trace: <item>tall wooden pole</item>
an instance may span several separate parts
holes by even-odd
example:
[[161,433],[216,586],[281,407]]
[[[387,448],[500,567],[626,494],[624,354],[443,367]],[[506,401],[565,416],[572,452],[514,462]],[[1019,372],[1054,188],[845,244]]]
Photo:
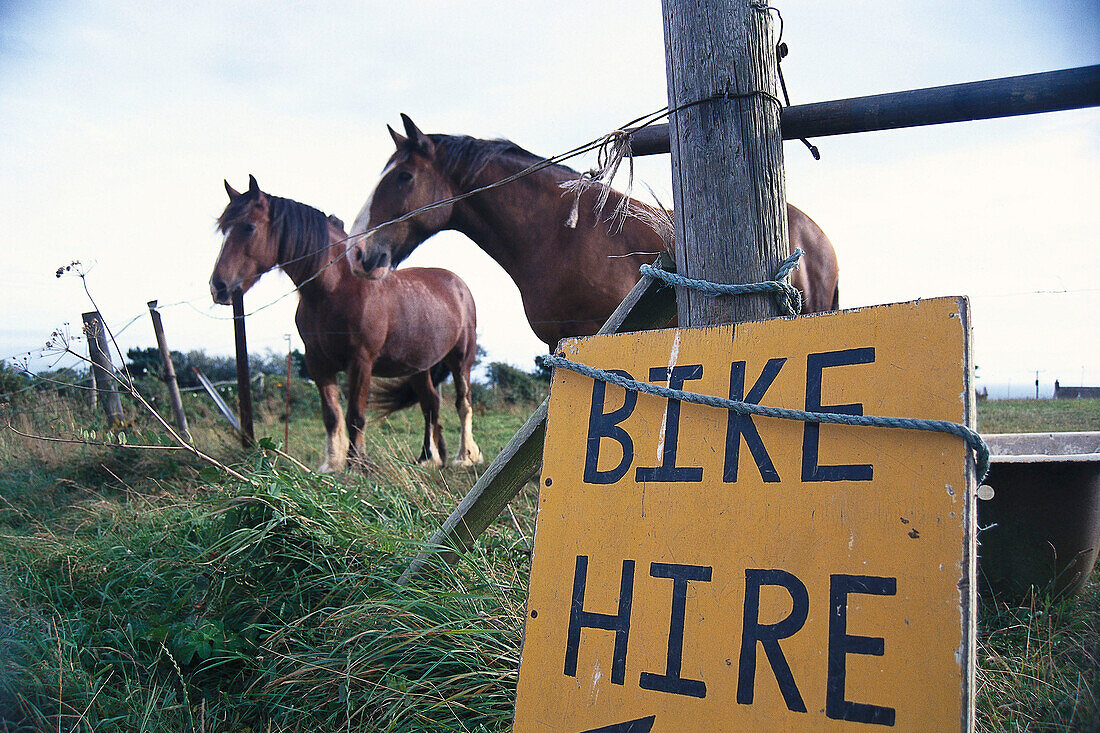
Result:
[[242,443],[246,448],[254,444],[253,415],[248,357],[246,339],[243,300],[243,294],[239,289],[232,292],[232,302],[235,340],[240,430]]
[[[776,52],[766,3],[753,0],[662,0],[670,122],[677,272],[689,277],[724,283],[743,283],[770,280],[788,254],[787,232]],[[780,315],[771,295],[709,297],[681,287],[676,294],[680,326],[701,326],[740,322]]]
[[176,374],[171,356],[166,340],[161,316],[157,308],[157,300],[152,300],[147,303],[150,313],[161,359],[163,375],[163,380],[167,388],[176,423],[181,432],[181,436],[187,441],[191,440],[186,417],[183,407]]
[[98,311],[82,313],[84,332],[88,341],[95,387],[101,398],[105,413],[111,426],[116,427],[125,422],[118,391],[114,379],[114,368],[111,361],[104,324]]

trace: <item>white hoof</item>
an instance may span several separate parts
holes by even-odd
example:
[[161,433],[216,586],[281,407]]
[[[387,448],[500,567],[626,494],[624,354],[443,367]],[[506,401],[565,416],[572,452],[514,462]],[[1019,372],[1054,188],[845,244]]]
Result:
[[465,455],[461,455],[454,460],[453,465],[456,467],[461,467],[466,468],[481,464],[483,460],[482,456],[479,451],[475,453],[469,453]]

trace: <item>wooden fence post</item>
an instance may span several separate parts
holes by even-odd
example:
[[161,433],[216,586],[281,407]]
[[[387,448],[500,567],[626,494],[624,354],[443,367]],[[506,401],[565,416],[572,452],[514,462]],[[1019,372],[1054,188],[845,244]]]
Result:
[[157,300],[152,300],[147,303],[150,313],[161,359],[163,374],[163,380],[167,387],[171,404],[175,417],[175,422],[185,440],[192,441],[183,407],[176,374],[170,352],[166,342],[161,316],[157,308]]
[[254,444],[253,415],[245,326],[243,302],[243,293],[238,289],[232,292],[232,301],[236,354],[236,363],[238,392],[240,431],[243,447],[250,447]]
[[90,357],[93,364],[92,370],[96,391],[102,399],[104,411],[112,428],[121,425],[124,421],[124,417],[114,375],[114,368],[111,360],[103,321],[98,311],[82,313],[85,334],[88,340]]
[[[96,377],[94,368],[90,368],[88,374],[88,381],[87,398],[88,406],[94,411],[98,406],[98,392],[96,386]],[[92,359],[92,339],[88,338],[89,348],[89,359]]]
[[[663,0],[670,138],[675,219],[675,255],[678,274],[719,283],[745,283],[772,280],[788,250],[776,50],[771,34],[771,18],[766,3],[750,0]],[[676,293],[680,325],[693,327],[741,322],[780,315],[772,295],[710,297],[683,287]]]

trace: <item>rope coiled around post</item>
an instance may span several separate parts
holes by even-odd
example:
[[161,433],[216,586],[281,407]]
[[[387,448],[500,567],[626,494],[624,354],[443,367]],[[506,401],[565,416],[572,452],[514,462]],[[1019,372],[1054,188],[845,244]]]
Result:
[[689,278],[674,272],[670,272],[648,265],[641,265],[640,270],[643,276],[661,280],[670,285],[690,288],[710,297],[725,295],[740,295],[766,293],[773,293],[780,308],[786,315],[796,316],[802,312],[802,293],[785,279],[796,266],[803,253],[802,249],[796,249],[780,266],[773,280],[755,283],[739,284],[724,284]]
[[543,367],[562,368],[636,392],[641,392],[664,398],[725,409],[743,415],[753,415],[804,422],[929,431],[949,434],[962,438],[975,453],[977,474],[979,483],[984,480],[988,472],[990,460],[989,448],[977,432],[963,425],[949,421],[812,412],[796,409],[772,407],[665,387],[628,378],[619,374],[572,361],[559,355],[541,355],[535,359]]

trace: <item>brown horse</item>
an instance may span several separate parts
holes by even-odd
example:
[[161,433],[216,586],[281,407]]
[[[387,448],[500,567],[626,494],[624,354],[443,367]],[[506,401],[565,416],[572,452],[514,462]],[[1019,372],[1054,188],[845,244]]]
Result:
[[[357,217],[346,253],[352,272],[363,277],[382,278],[426,239],[445,228],[463,232],[502,266],[517,285],[533,332],[552,349],[562,337],[594,334],[639,279],[639,264],[653,261],[653,255],[668,248],[664,239],[645,223],[631,217],[615,232],[594,213],[595,190],[584,193],[575,229],[565,225],[572,208],[572,196],[563,196],[561,183],[578,179],[579,173],[561,165],[552,165],[508,184],[426,212],[360,237],[369,229],[428,204],[444,200],[515,174],[542,159],[508,141],[423,133],[403,114],[406,137],[389,128],[397,149],[388,162],[375,189]],[[834,248],[820,228],[800,210],[788,204],[790,246],[805,251],[799,268],[792,273],[792,283],[803,293],[805,313],[837,309],[837,262]],[[611,191],[608,207],[616,207],[623,195]]]
[[[483,460],[471,432],[470,371],[476,355],[476,319],[474,301],[465,283],[451,271],[434,268],[408,268],[378,282],[352,276],[343,255],[344,234],[342,222],[302,203],[265,194],[251,175],[248,192],[241,194],[225,183],[230,202],[216,223],[225,240],[209,283],[214,302],[228,305],[233,290],[247,291],[264,273],[278,266],[292,279],[300,295],[295,321],[305,346],[305,363],[319,390],[327,439],[322,472],[342,471],[348,458],[364,457],[363,429],[372,376],[402,378],[397,382],[376,390],[375,401],[386,414],[419,401],[426,421],[421,462],[440,466],[447,458],[439,418],[440,398],[435,386],[450,372],[455,378],[457,410],[461,421],[461,443],[455,465],[472,465]],[[336,377],[343,370],[350,376],[346,435],[343,428]]]

